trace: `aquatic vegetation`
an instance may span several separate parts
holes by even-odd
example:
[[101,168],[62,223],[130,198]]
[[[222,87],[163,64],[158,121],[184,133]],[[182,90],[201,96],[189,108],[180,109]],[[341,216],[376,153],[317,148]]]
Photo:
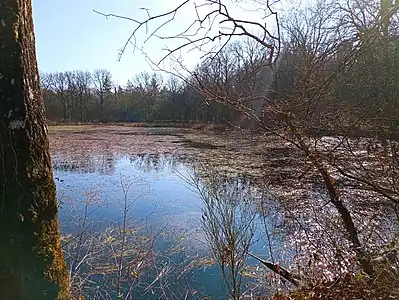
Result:
[[[207,247],[218,245],[207,239],[200,224],[211,225],[208,218],[211,211],[218,211],[218,216],[230,226],[234,224],[227,219],[229,209],[209,209],[206,216],[202,210],[217,191],[228,187],[232,193],[223,194],[229,204],[240,198],[251,203],[251,218],[242,223],[249,228],[254,228],[254,234],[247,235],[249,248],[244,247],[237,258],[242,264],[237,275],[242,276],[242,286],[235,295],[241,297],[270,295],[276,291],[284,292],[297,291],[297,295],[308,296],[315,291],[344,290],[359,276],[364,276],[358,263],[358,255],[349,241],[340,217],[330,202],[316,171],[293,147],[269,136],[235,132],[211,133],[174,129],[82,126],[69,128],[50,127],[50,137],[54,167],[58,180],[58,193],[77,187],[96,185],[108,191],[101,196],[110,199],[123,198],[123,194],[112,192],[106,178],[116,178],[120,172],[130,177],[136,190],[141,184],[138,175],[145,177],[151,182],[145,189],[149,195],[135,204],[135,211],[156,207],[152,221],[148,217],[147,226],[154,220],[163,221],[168,239],[175,235],[177,243],[170,246],[172,256],[177,255],[181,259],[169,261],[175,265],[157,265],[158,252],[147,249],[152,240],[146,235],[136,235],[146,230],[140,226],[126,227],[125,231],[128,243],[118,261],[135,261],[123,275],[131,285],[138,276],[150,276],[141,282],[143,294],[148,286],[159,292],[167,286],[169,291],[185,293],[189,290],[199,297],[202,291],[210,292],[211,283],[200,277],[207,286],[184,284],[171,278],[186,278],[188,283],[203,263],[207,272],[214,271],[215,264],[224,265],[227,274],[230,269],[222,250],[225,240],[219,240],[219,247],[214,247],[211,257],[205,255]],[[329,166],[335,185],[351,212],[362,242],[377,270],[384,270],[388,279],[394,276],[399,261],[391,253],[396,253],[398,220],[395,213],[395,206],[386,202],[374,191],[343,178],[335,166]],[[389,169],[383,168],[384,161],[377,160],[375,152],[366,152],[367,139],[342,144],[339,137],[323,137],[319,150],[327,155],[330,149],[339,146],[339,159],[344,167],[351,167],[344,159],[349,150],[368,167],[380,172],[382,183],[387,177],[382,175]],[[118,264],[106,262],[105,258],[113,257],[111,249],[120,248],[120,227],[104,227],[96,236],[97,243],[105,250],[98,266],[91,269],[105,281],[106,274],[116,276],[122,271]],[[123,215],[123,210],[109,202],[94,213],[100,216],[108,206],[115,219]],[[394,260],[387,265],[377,266],[377,261],[384,260],[387,255]],[[289,284],[283,273],[294,275],[296,284]],[[372,294],[376,287],[362,279]],[[83,179],[74,185],[71,174]],[[214,223],[210,228],[218,228],[224,223]],[[142,219],[136,215],[129,221]],[[135,199],[138,195],[131,195],[128,199]],[[218,275],[222,283],[223,272]],[[239,135],[240,145],[235,141]],[[160,286],[161,281],[169,284]],[[202,202],[198,202],[202,193]],[[196,250],[190,253],[194,245]]]

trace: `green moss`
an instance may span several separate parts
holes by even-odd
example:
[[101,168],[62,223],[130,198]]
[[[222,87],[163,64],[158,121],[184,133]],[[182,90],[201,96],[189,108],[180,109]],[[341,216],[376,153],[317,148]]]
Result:
[[48,223],[43,223],[39,235],[39,248],[44,259],[48,261],[47,267],[44,271],[44,276],[51,282],[55,283],[60,289],[58,293],[58,299],[68,299],[69,289],[68,291],[69,282],[66,268],[61,249],[60,236],[58,230],[58,223],[56,217]]
[[66,268],[62,253],[61,246],[59,228],[57,219],[58,215],[56,200],[56,190],[53,178],[50,172],[44,179],[37,183],[36,187],[40,187],[34,193],[37,202],[40,203],[36,210],[31,206],[29,209],[31,213],[31,221],[39,226],[38,233],[38,240],[36,250],[39,256],[45,261],[44,276],[47,280],[56,286],[58,290],[58,300],[68,299],[69,289],[69,282]]

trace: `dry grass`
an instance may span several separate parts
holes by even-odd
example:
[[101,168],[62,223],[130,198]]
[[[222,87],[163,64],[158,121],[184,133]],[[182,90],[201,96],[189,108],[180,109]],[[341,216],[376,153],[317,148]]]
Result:
[[[57,161],[57,155],[66,155],[72,161],[81,160],[97,153],[101,155],[109,153],[116,156],[121,155],[154,154],[152,155],[172,154],[193,164],[201,164],[206,168],[231,174],[243,173],[264,187],[266,185],[269,192],[279,197],[286,209],[286,221],[301,221],[300,216],[321,222],[324,220],[333,221],[332,214],[320,200],[320,194],[315,183],[319,180],[314,178],[314,173],[311,169],[307,170],[306,160],[291,146],[271,136],[260,135],[229,131],[219,132],[205,130],[201,127],[197,129],[169,128],[151,128],[124,126],[69,125],[69,126],[50,126],[50,145],[53,152],[53,161]],[[274,299],[311,299],[399,299],[395,286],[399,286],[397,279],[386,277],[372,283],[363,281],[358,278],[345,279],[334,285],[328,284],[316,284],[311,288],[303,289],[287,296],[279,296]],[[359,224],[366,224],[361,229],[367,235],[368,230],[376,230],[380,234],[385,234],[393,228],[382,230],[378,225],[370,225],[365,221],[369,218],[376,221],[380,213],[366,205],[361,205],[358,211],[354,206],[353,199],[361,197],[367,200],[373,197],[372,193],[368,197],[363,191],[359,191],[360,196],[354,194],[354,186],[349,191],[342,185],[342,193],[351,191],[349,202],[353,208],[354,214],[360,216],[355,221]],[[314,231],[314,237],[321,242],[333,237],[324,235],[319,231]],[[387,291],[396,293],[394,298],[385,297],[381,298]],[[381,212],[383,216],[389,216],[386,210]],[[329,260],[329,266],[335,266],[333,261]],[[316,210],[321,204],[324,210]],[[342,249],[346,247],[343,242]],[[307,211],[310,207],[314,210]],[[315,227],[311,226],[312,231]],[[308,227],[304,229],[309,231]]]
[[283,300],[351,300],[380,300],[399,299],[399,278],[386,273],[378,277],[372,281],[367,281],[360,277],[356,276],[351,277],[347,276],[338,282],[326,284],[322,284],[309,288],[300,289],[288,294],[278,294],[270,298],[266,297],[258,299]]

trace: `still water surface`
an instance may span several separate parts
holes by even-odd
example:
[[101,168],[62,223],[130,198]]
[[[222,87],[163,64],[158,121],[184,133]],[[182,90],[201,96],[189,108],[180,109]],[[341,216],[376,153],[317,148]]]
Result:
[[[61,230],[63,234],[75,234],[79,227],[76,221],[78,215],[82,215],[85,209],[85,200],[89,199],[88,218],[93,224],[94,230],[101,231],[113,224],[120,227],[124,214],[124,199],[128,204],[128,222],[142,226],[146,232],[168,231],[168,238],[158,243],[156,247],[170,247],[175,241],[183,239],[182,251],[184,257],[199,258],[207,255],[207,249],[201,230],[202,201],[196,188],[189,183],[194,173],[193,167],[178,160],[172,156],[115,156],[107,154],[102,156],[88,156],[83,159],[75,160],[59,155],[53,155],[53,166],[57,187],[57,193],[60,204],[60,217]],[[194,268],[189,275],[185,276],[183,284],[198,292],[194,298],[201,299],[205,295],[211,295],[213,299],[228,299],[219,268],[216,264],[211,266]],[[140,299],[156,299],[157,296],[141,291]]]
[[[197,228],[201,212],[201,200],[194,188],[185,180],[192,175],[192,169],[183,163],[175,161],[172,156],[162,156],[158,159],[136,156],[134,157],[122,157],[114,159],[93,160],[89,169],[73,162],[64,162],[61,157],[54,160],[54,175],[56,179],[58,195],[60,199],[74,199],[75,204],[81,202],[86,198],[85,193],[93,190],[97,192],[101,204],[91,216],[101,221],[105,219],[111,222],[117,222],[123,215],[123,203],[125,196],[123,190],[123,185],[127,190],[127,201],[131,204],[128,216],[135,220],[141,220],[145,218],[148,224],[155,226],[163,225],[164,223],[173,221],[173,225],[179,226],[183,229]],[[61,208],[60,217],[62,225],[67,226],[63,220],[65,216]]]

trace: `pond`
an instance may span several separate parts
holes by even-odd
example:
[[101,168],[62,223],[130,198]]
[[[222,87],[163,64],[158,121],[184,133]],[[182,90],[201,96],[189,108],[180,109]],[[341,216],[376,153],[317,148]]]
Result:
[[[80,162],[69,162],[58,158],[54,160],[54,175],[56,179],[59,198],[62,202],[60,213],[61,229],[63,233],[75,233],[80,228],[76,223],[76,215],[84,211],[87,198],[87,192],[91,190],[91,195],[97,194],[90,206],[88,214],[90,222],[94,223],[95,230],[101,231],[110,226],[123,222],[125,196],[128,204],[127,216],[130,222],[137,226],[145,224],[145,230],[149,230],[155,234],[167,232],[167,238],[175,241],[184,236],[179,253],[184,253],[185,258],[201,256],[206,246],[200,233],[201,201],[197,193],[185,180],[192,171],[190,167],[182,163],[177,162],[170,156],[162,156],[156,160],[144,156],[107,158],[108,157],[90,157],[91,161],[85,166]],[[195,270],[197,274],[191,274],[190,287],[222,298],[221,288],[223,283],[218,273],[218,268],[211,267],[201,270]],[[168,247],[168,241],[164,241],[159,247]],[[123,190],[123,184],[127,190],[126,195]]]
[[[307,158],[291,145],[272,136],[233,131],[220,133],[168,128],[137,128],[130,126],[66,126],[50,127],[49,136],[60,211],[60,221],[64,256],[67,261],[75,295],[87,294],[89,299],[221,299],[227,299],[231,289],[222,279],[234,276],[229,273],[233,260],[243,276],[241,295],[270,296],[270,291],[287,290],[296,285],[291,281],[282,280],[275,270],[285,269],[298,280],[312,284],[319,282],[333,282],[344,274],[358,274],[360,269],[341,216],[331,202],[319,176],[309,165]],[[381,200],[384,205],[370,205],[380,198],[375,193],[334,174],[339,184],[337,188],[352,217],[365,248],[377,257],[380,250],[391,241],[397,239],[397,209]],[[337,143],[343,147],[337,138],[330,137],[322,144],[328,149]],[[270,265],[266,268],[258,258],[266,260]]]
[[[136,220],[145,220],[153,226],[160,226],[167,222],[180,227],[183,231],[189,224],[193,228],[198,227],[198,224],[191,224],[201,213],[201,201],[195,191],[184,180],[192,171],[190,167],[182,163],[175,162],[173,156],[162,156],[156,159],[147,156],[134,156],[132,157],[91,157],[92,161],[87,166],[74,162],[67,162],[56,159],[53,162],[54,175],[56,179],[58,193],[60,198],[71,199],[80,202],[84,205],[85,193],[89,191],[96,191],[101,203],[91,217],[98,219],[107,219],[114,222],[118,221],[123,215],[123,202],[126,195],[129,204],[129,218]],[[123,189],[124,185],[128,190],[125,196]],[[64,231],[72,228],[64,227]],[[64,226],[69,225],[63,221]],[[65,216],[61,215],[61,220]]]
[[[172,135],[161,135],[161,139],[167,137],[162,145],[162,152],[153,145],[159,142],[160,136],[150,137],[145,133],[146,141],[150,147],[136,144],[141,151],[131,151],[133,133],[120,135],[126,145],[114,143],[105,134],[98,136],[74,129],[69,131],[54,132],[50,133],[54,175],[57,187],[57,195],[60,205],[59,219],[64,242],[64,252],[74,278],[82,291],[94,299],[117,298],[117,286],[120,285],[120,293],[127,299],[157,299],[162,298],[183,299],[202,299],[207,296],[217,299],[229,299],[219,265],[212,258],[202,230],[203,200],[200,190],[204,188],[198,166],[179,152]],[[260,234],[255,233],[251,251],[261,250],[264,255],[268,253]],[[115,279],[121,272],[125,273],[118,284]],[[249,284],[251,279],[246,277],[242,284]],[[127,232],[125,237],[121,238],[121,232]],[[250,259],[249,264],[254,265],[255,261]],[[137,134],[138,140],[144,134]],[[263,225],[258,222],[256,226]],[[69,143],[69,147],[63,146]]]

